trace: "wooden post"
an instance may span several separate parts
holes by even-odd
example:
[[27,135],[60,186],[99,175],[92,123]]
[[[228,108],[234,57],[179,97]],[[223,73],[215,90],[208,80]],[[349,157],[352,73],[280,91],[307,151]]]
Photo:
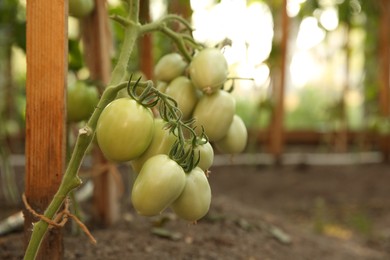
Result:
[[[389,24],[390,22],[390,2],[387,0],[381,0],[381,9],[379,35],[379,60],[380,64],[379,68],[380,80],[379,103],[381,116],[385,117],[390,118],[390,38],[389,40],[390,30]],[[380,137],[380,147],[382,151],[384,160],[386,161],[390,161],[390,137],[388,134]]]
[[112,69],[111,62],[112,42],[112,38],[109,26],[109,20],[106,5],[106,0],[95,0],[95,8],[91,14],[81,20],[81,31],[84,48],[84,58],[90,73],[91,79],[99,81],[107,85],[110,79],[110,74]]
[[[111,62],[112,40],[109,24],[108,14],[106,6],[106,0],[95,0],[95,10],[89,15],[81,20],[81,29],[84,48],[84,57],[90,72],[91,79],[98,81],[106,85],[109,83],[111,70],[112,70]],[[107,161],[98,147],[94,147],[93,152],[93,158],[94,172],[100,172],[94,179],[94,196],[93,196],[95,215],[95,220],[100,224],[104,226],[110,226],[119,219],[120,209],[117,182],[114,175],[108,171],[112,167],[105,167],[111,163]],[[101,171],[103,167],[107,170]]]
[[277,164],[280,162],[281,157],[284,147],[284,95],[285,91],[286,77],[287,49],[287,45],[289,29],[289,19],[287,15],[287,0],[283,0],[282,21],[282,30],[281,57],[280,80],[279,84],[274,84],[274,97],[275,105],[270,126],[269,139],[269,149],[275,158]]
[[[154,59],[153,50],[153,41],[152,34],[149,33],[142,36],[139,40],[139,65],[140,69],[148,80],[153,78]],[[145,0],[140,2],[140,22],[145,23],[150,22],[150,4],[149,0]]]
[[[66,129],[65,118],[65,88],[67,76],[67,19],[68,1],[34,0],[28,0],[27,5],[27,71],[26,94],[27,98],[26,117],[26,146],[25,151],[26,157],[25,192],[28,203],[36,212],[41,213],[45,210],[60,184],[65,167],[65,133]],[[62,230],[54,228],[49,231],[41,245],[37,259],[61,259],[63,254]],[[25,209],[25,236],[28,241],[31,234],[32,223],[38,221]]]

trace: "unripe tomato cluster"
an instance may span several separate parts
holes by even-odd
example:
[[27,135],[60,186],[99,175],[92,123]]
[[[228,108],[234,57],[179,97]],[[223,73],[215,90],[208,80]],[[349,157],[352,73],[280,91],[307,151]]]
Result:
[[236,106],[234,97],[227,91],[223,90],[223,86],[228,78],[228,65],[224,56],[220,50],[215,48],[205,48],[195,54],[191,62],[188,65],[178,53],[171,53],[164,56],[160,59],[155,68],[155,78],[160,81],[159,85],[159,89],[176,100],[181,111],[184,119],[195,118],[196,133],[200,134],[203,127],[208,138],[221,153],[232,154],[240,153],[245,149],[247,142],[247,130],[243,121],[236,113]]
[[110,160],[116,162],[129,162],[137,175],[132,188],[131,197],[132,203],[136,211],[141,215],[152,216],[159,214],[169,207],[180,217],[189,221],[195,221],[201,218],[208,212],[211,201],[211,190],[207,177],[207,173],[213,162],[214,154],[212,143],[223,153],[238,153],[244,150],[247,139],[247,134],[245,126],[242,121],[235,113],[235,101],[232,95],[221,88],[227,79],[228,71],[227,63],[223,55],[218,49],[208,48],[199,51],[188,64],[178,53],[168,54],[162,57],[155,67],[155,77],[158,81],[156,88],[161,92],[174,99],[182,114],[182,120],[186,121],[195,118],[195,131],[201,140],[202,128],[210,140],[203,139],[194,149],[195,162],[199,159],[198,165],[187,172],[174,160],[169,155],[170,150],[178,138],[178,134],[166,128],[166,122],[161,118],[154,116],[150,108],[146,108],[130,97],[123,97],[116,99],[104,108],[97,123],[96,132],[97,141],[104,155]]

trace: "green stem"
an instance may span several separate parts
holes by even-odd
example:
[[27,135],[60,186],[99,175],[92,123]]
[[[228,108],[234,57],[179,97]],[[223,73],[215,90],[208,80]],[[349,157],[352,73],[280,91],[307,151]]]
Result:
[[[64,199],[68,196],[69,192],[81,185],[81,181],[77,174],[80,167],[86,151],[93,139],[97,121],[104,107],[108,105],[108,103],[115,99],[117,92],[127,86],[127,82],[106,88],[96,108],[91,117],[85,126],[79,130],[79,132],[73,152],[59,188],[55,194],[53,199],[45,211],[44,216],[50,219],[52,219],[63,203]],[[33,231],[25,254],[24,259],[35,259],[40,245],[49,225],[46,221],[40,220],[33,227]]]
[[125,29],[125,37],[123,43],[116,66],[114,67],[109,85],[115,85],[123,81],[126,75],[127,67],[128,63],[139,33],[140,28],[139,21],[139,0],[130,0],[129,5],[128,18],[130,22]]
[[188,51],[185,45],[183,38],[181,35],[173,31],[169,28],[166,26],[162,26],[161,28],[161,32],[162,32],[171,38],[176,44],[179,50],[184,56],[184,57],[189,63],[192,59],[192,57],[191,55]]
[[[163,21],[164,20],[161,20],[154,22],[143,25],[139,28],[139,33],[140,35],[156,31],[159,31],[163,33],[169,37],[174,41],[177,46],[179,50],[183,55],[185,59],[189,62],[193,59],[191,55],[188,51],[185,44],[184,40],[185,38],[188,42],[188,38],[192,38],[184,34],[177,33],[170,29]],[[192,46],[194,42],[190,42]]]
[[174,14],[166,14],[162,19],[162,21],[176,21],[180,23],[185,26],[186,29],[190,32],[192,32],[194,30],[189,22],[181,16]]

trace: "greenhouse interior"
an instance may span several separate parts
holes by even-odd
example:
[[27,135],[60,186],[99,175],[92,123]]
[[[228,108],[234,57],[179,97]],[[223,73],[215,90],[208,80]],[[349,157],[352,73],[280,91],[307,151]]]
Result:
[[0,0],[0,259],[189,259],[286,260],[303,259],[334,260],[382,260],[390,258],[390,0],[133,0]]

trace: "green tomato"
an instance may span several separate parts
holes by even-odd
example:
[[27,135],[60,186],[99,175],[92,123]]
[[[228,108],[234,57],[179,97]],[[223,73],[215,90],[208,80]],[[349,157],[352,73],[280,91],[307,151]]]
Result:
[[158,215],[174,202],[179,197],[183,190],[186,183],[186,175],[181,166],[164,154],[159,154],[148,159],[143,166],[140,172],[137,176],[134,182],[131,194],[131,198],[133,206],[140,215],[151,216]]
[[154,73],[156,80],[167,82],[169,82],[175,78],[183,74],[185,69],[187,66],[187,62],[183,59],[181,55],[177,53],[171,53],[164,55],[157,63],[154,70]]
[[189,66],[189,74],[194,86],[202,91],[207,94],[210,94],[216,91],[224,84],[227,79],[228,73],[228,65],[226,60],[224,56],[221,51],[215,48],[207,48],[202,50],[197,54],[194,57]]
[[69,15],[70,15],[77,18],[82,18],[90,14],[93,10],[95,6],[94,0],[69,0]]
[[201,132],[201,126],[203,126],[206,134],[210,141],[217,141],[223,138],[226,134],[233,120],[233,117],[235,113],[235,100],[233,96],[229,93],[223,90],[219,90],[211,95],[203,95],[200,99],[195,108],[192,116],[196,119],[195,126],[196,124],[196,131],[199,135]]
[[200,155],[200,159],[198,165],[198,167],[202,169],[204,171],[206,171],[212,166],[214,158],[214,153],[212,145],[208,142],[206,143],[201,145],[198,145],[194,150],[195,156],[196,156]]
[[193,222],[198,220],[208,213],[211,202],[211,189],[207,178],[203,170],[196,166],[190,173],[186,174],[185,186],[183,191],[178,198],[178,199],[173,202],[171,206],[172,210],[181,218]]
[[169,132],[169,130],[164,128],[166,122],[160,118],[156,118],[155,121],[155,125],[152,139],[151,143],[145,152],[139,157],[130,162],[133,169],[136,173],[139,173],[144,163],[150,158],[155,155],[160,154],[164,154],[168,155],[172,146],[177,138],[174,134]]
[[97,88],[93,86],[89,86],[84,82],[78,81],[73,84],[67,86],[67,122],[77,122],[87,120],[93,112],[99,100],[99,94]]
[[181,110],[182,114],[184,120],[189,119],[191,115],[198,100],[198,95],[196,90],[189,79],[184,76],[179,76],[170,82],[166,89],[165,93],[176,101],[180,110]]
[[113,101],[104,108],[98,120],[96,130],[96,135],[98,144],[106,158],[112,161],[119,162],[129,161],[136,158],[146,151],[151,142],[154,128],[154,120],[153,115],[150,109],[144,107],[131,98],[121,98]]
[[248,135],[246,127],[243,121],[238,115],[234,115],[233,121],[226,135],[220,140],[216,142],[215,143],[215,147],[223,153],[233,154],[237,153],[241,153],[245,148],[247,144]]

